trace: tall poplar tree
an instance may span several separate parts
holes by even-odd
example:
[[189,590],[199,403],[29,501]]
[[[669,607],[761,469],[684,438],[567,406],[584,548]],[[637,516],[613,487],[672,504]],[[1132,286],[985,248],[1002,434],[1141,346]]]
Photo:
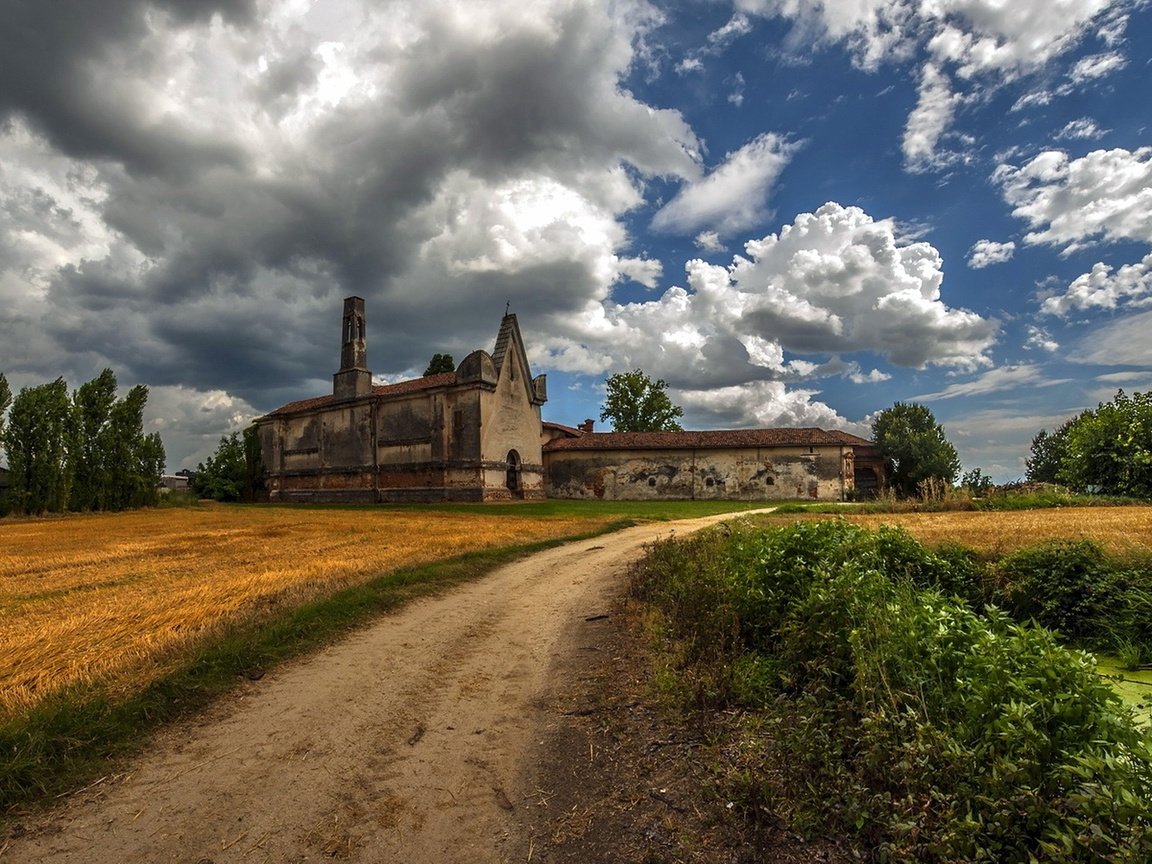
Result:
[[73,395],[75,418],[75,435],[71,454],[73,482],[69,509],[82,511],[104,509],[108,474],[104,449],[107,435],[106,431],[112,408],[116,400],[117,380],[112,370],[105,368],[98,377],[80,386]]
[[34,387],[23,388],[12,402],[5,438],[10,470],[10,503],[15,510],[27,513],[59,512],[68,504],[71,482],[67,448],[74,433],[74,417],[66,383],[62,377],[53,382]]

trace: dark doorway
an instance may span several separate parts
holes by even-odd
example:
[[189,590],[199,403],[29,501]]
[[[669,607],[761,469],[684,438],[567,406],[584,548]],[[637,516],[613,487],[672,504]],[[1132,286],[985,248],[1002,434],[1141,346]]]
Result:
[[521,460],[516,450],[512,450],[508,452],[507,461],[506,486],[513,497],[520,497],[522,494],[521,479]]
[[876,498],[880,491],[878,478],[874,469],[870,467],[857,465],[854,471],[854,484],[857,497],[863,499],[869,499]]

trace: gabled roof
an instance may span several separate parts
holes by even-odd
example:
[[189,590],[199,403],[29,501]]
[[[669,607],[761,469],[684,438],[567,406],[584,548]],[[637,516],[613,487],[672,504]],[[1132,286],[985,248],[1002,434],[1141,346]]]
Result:
[[[403,396],[438,388],[454,386],[457,382],[456,372],[445,372],[385,385],[374,386],[368,395],[360,398],[373,398],[379,400]],[[265,416],[269,417],[324,409],[355,400],[340,399],[332,395],[294,401],[276,409]]]
[[542,428],[546,430],[556,430],[568,437],[579,437],[586,434],[583,429],[549,421],[541,421]]
[[872,442],[840,430],[827,431],[814,427],[669,432],[636,432],[584,433],[578,437],[553,439],[542,447],[546,452],[575,450],[728,449],[759,448],[794,446],[872,446]]

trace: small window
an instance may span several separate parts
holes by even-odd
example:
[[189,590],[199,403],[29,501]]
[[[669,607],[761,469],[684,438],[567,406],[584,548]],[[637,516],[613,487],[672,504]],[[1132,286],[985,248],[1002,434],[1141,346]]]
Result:
[[656,485],[656,479],[655,477],[652,477],[648,478],[648,486],[651,487],[655,487]]
[[772,476],[768,476],[766,479],[766,485],[771,486],[775,485],[775,478]]
[[705,483],[707,487],[713,487],[715,484],[715,480],[711,477],[707,477]]

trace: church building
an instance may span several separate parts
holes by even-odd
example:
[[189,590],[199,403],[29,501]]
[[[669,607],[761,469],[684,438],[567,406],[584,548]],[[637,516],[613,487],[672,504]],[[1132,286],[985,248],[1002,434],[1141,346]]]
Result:
[[874,494],[885,482],[885,462],[871,442],[843,431],[800,428],[634,433],[596,433],[590,420],[578,428],[542,422],[541,407],[547,400],[545,375],[532,376],[515,314],[503,316],[492,354],[479,349],[466,357],[455,371],[374,387],[367,363],[364,299],[346,298],[342,324],[341,368],[334,374],[332,394],[290,403],[256,420],[270,501],[387,502],[488,501],[553,498],[732,500],[765,501],[802,498],[835,501]]
[[456,370],[392,384],[374,386],[367,366],[365,300],[352,296],[343,303],[341,369],[334,375],[333,394],[290,403],[256,420],[271,501],[386,502],[483,501],[544,497],[540,407],[546,400],[546,377],[532,377],[515,315],[504,315],[492,354],[479,349],[465,357]]

